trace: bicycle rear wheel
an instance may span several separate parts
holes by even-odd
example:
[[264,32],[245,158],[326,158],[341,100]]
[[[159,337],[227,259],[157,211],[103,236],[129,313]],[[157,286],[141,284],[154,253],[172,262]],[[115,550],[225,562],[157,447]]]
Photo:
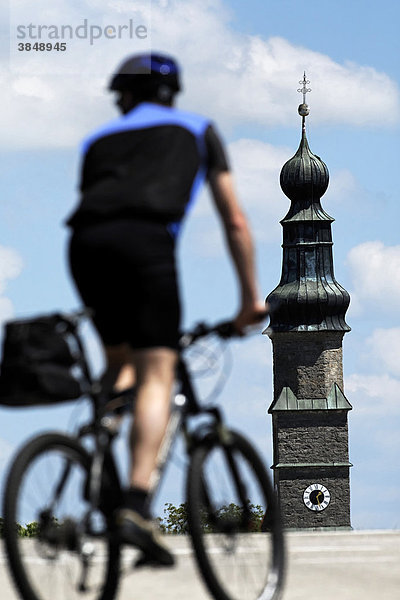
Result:
[[[104,518],[100,513],[95,515],[89,530],[85,517],[89,507],[85,495],[91,459],[85,449],[74,439],[58,433],[48,433],[29,441],[18,454],[10,468],[4,496],[4,535],[9,564],[15,584],[23,600],[75,600],[83,597],[88,600],[111,600],[116,593],[119,576],[119,544],[106,535],[107,528]],[[25,536],[21,536],[21,528],[25,528]]]
[[187,490],[187,505],[189,529],[199,568],[207,587],[216,600],[277,600],[282,589],[284,570],[284,551],[282,529],[275,495],[263,463],[249,442],[239,434],[229,431],[227,444],[223,446],[218,439],[211,437],[194,449],[188,473]]

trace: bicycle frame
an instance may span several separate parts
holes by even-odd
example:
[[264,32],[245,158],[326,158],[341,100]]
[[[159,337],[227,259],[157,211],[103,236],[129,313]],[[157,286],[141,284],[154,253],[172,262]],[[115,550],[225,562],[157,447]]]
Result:
[[[158,490],[173,447],[174,441],[182,429],[185,439],[188,453],[193,442],[193,435],[189,431],[187,421],[190,416],[195,416],[201,414],[209,414],[213,416],[215,424],[220,423],[221,421],[220,411],[216,408],[212,408],[206,409],[200,406],[191,381],[185,361],[181,356],[177,368],[177,389],[173,395],[171,407],[171,414],[163,441],[158,455],[156,468],[152,476],[149,495],[149,503],[151,503]],[[205,428],[196,428],[196,440],[205,435]],[[211,425],[207,425],[208,432]]]
[[[171,412],[165,435],[157,459],[157,463],[151,479],[148,502],[150,506],[159,489],[176,439],[182,430],[188,453],[193,444],[197,442],[212,430],[216,432],[222,421],[219,409],[215,407],[205,408],[200,405],[194,390],[184,359],[180,357],[177,369],[177,381],[171,401]],[[90,507],[88,511],[88,519],[90,512],[101,504],[101,489],[103,477],[104,466],[113,479],[111,488],[120,495],[122,487],[118,471],[112,451],[112,441],[119,431],[114,429],[113,418],[104,413],[105,407],[100,406],[102,399],[99,393],[94,392],[90,394],[94,410],[93,419],[89,425],[84,425],[79,431],[78,436],[79,440],[90,435],[95,439],[95,448],[92,455],[92,462],[88,487]],[[207,414],[212,417],[212,421],[195,430],[195,434],[190,433],[187,422],[189,418],[201,414]]]
[[[51,598],[52,585],[42,595],[42,580],[38,585],[19,543],[14,524],[22,514],[20,507],[27,494],[26,481],[38,481],[45,494],[32,506],[33,514],[38,516],[38,557],[44,547],[51,561],[61,557],[58,565],[63,573],[64,553],[78,569],[75,582],[67,573],[65,582],[81,592],[90,590],[92,585],[91,567],[97,562],[98,548],[105,549],[106,568],[102,571],[99,590],[102,600],[113,596],[119,583],[121,543],[131,543],[121,536],[116,512],[124,503],[122,482],[113,449],[113,441],[119,433],[121,416],[129,406],[126,391],[118,395],[106,394],[91,374],[84,347],[76,329],[75,335],[80,353],[78,359],[84,379],[83,386],[92,406],[91,418],[73,436],[52,431],[31,440],[19,453],[9,475],[5,498],[5,523],[6,545],[15,582],[21,593],[36,599]],[[179,358],[169,420],[152,477],[148,503],[149,512],[160,487],[177,435],[183,433],[188,457],[186,478],[187,522],[196,558],[207,587],[215,597],[242,597],[231,594],[230,582],[231,558],[244,572],[259,573],[264,592],[261,597],[276,598],[282,585],[283,561],[283,541],[274,492],[262,461],[246,437],[226,426],[219,407],[200,404],[182,353]],[[225,323],[212,327],[198,326],[181,338],[181,348],[186,348],[198,339],[213,332],[227,339]],[[59,474],[54,478],[54,469],[51,486],[41,485],[35,466],[37,457],[46,459],[49,466],[54,459]],[[255,536],[260,507],[264,507],[264,522],[261,532],[271,534],[265,542],[265,536]],[[214,561],[221,552],[230,560],[221,563],[228,567],[227,578]],[[152,564],[144,550],[132,567]],[[70,511],[62,502],[70,497],[74,503]],[[252,495],[260,499],[261,506],[251,504]],[[256,576],[254,587],[255,598],[260,598]],[[244,555],[243,547],[248,548],[251,561]],[[77,319],[76,314],[69,317],[72,326]],[[241,587],[241,579],[234,582],[236,587]],[[101,538],[98,545],[91,538]]]
[[[171,402],[171,413],[167,428],[157,459],[157,463],[151,479],[148,502],[150,506],[159,489],[175,441],[181,430],[184,436],[188,453],[194,445],[212,432],[219,436],[224,446],[230,441],[226,437],[220,410],[216,407],[203,408],[197,398],[184,358],[181,353],[177,366],[176,383]],[[87,394],[91,400],[93,411],[92,420],[78,430],[77,438],[81,440],[89,435],[95,440],[95,448],[91,454],[92,460],[88,485],[88,498],[90,506],[87,512],[87,522],[90,523],[90,514],[100,506],[103,500],[102,495],[103,476],[105,471],[112,477],[111,489],[118,494],[115,503],[116,508],[122,492],[121,481],[112,451],[112,442],[118,433],[119,427],[114,425],[116,417],[107,413],[107,404],[109,399],[102,391],[99,384],[94,378],[89,367],[85,347],[76,327],[74,333],[80,354],[79,363],[88,387]],[[210,415],[211,420],[195,428],[194,433],[189,431],[188,418],[200,415]],[[67,478],[69,468],[67,464],[56,490],[62,490],[63,483]],[[71,318],[78,320],[86,313],[78,313]],[[234,474],[235,479],[239,480],[238,474]]]

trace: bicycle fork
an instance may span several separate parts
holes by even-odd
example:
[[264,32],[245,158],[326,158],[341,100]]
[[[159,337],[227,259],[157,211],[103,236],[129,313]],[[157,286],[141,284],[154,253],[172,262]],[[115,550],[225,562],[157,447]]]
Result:
[[[231,432],[224,425],[218,408],[208,410],[215,418],[214,428],[209,437],[211,445],[221,449],[228,470],[231,474],[234,487],[239,505],[242,509],[241,518],[241,526],[246,532],[251,521],[251,512],[249,506],[249,500],[247,488],[241,477],[239,467],[234,455]],[[207,483],[202,475],[202,492],[203,500],[209,516],[210,521],[219,532],[227,535],[232,534],[234,539],[237,530],[237,526],[235,522],[229,519],[221,521],[218,516],[218,508],[217,511],[210,496]],[[207,436],[204,436],[204,443],[207,443]]]
[[[109,445],[110,433],[105,429],[100,431],[96,438],[96,448],[90,468],[85,493],[89,502],[89,507],[81,524],[82,532],[86,530],[95,536],[95,532],[92,529],[92,522],[91,522],[93,511],[98,509],[101,499],[103,475],[104,475],[105,455],[107,449]],[[87,592],[88,588],[87,581],[92,559],[95,553],[95,548],[92,542],[79,543],[77,550],[81,557],[81,571],[80,578],[77,584],[77,590],[80,592]]]

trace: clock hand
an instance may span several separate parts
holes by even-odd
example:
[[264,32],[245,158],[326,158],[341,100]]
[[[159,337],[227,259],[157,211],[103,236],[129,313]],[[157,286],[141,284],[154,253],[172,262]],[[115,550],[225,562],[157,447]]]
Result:
[[319,496],[323,495],[322,494],[322,493],[323,492],[319,491],[316,496],[317,501],[318,505],[319,507],[320,505]]

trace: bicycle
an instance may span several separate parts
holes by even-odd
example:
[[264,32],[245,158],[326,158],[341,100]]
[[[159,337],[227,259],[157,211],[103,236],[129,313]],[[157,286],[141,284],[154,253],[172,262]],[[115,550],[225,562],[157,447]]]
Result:
[[[120,428],[121,415],[131,406],[128,393],[105,398],[90,371],[85,348],[78,329],[82,312],[62,317],[72,324],[92,411],[91,418],[74,436],[56,432],[44,433],[28,441],[15,457],[9,470],[4,497],[4,529],[5,545],[12,577],[23,600],[53,600],[56,586],[69,599],[111,600],[116,594],[121,573],[121,547],[112,517],[121,502],[122,486],[112,447]],[[186,489],[188,526],[194,553],[202,577],[211,595],[217,600],[278,600],[282,591],[284,572],[284,548],[282,528],[276,496],[262,461],[250,443],[240,434],[227,428],[218,406],[200,406],[182,353],[200,339],[214,333],[223,341],[234,335],[233,324],[226,322],[210,327],[202,323],[181,337],[182,351],[177,371],[177,381],[168,428],[160,453],[151,493],[152,500],[158,489],[175,439],[179,432],[183,433],[189,462]],[[18,530],[22,522],[32,522],[34,536],[27,540],[20,537]],[[133,567],[146,564],[146,557],[142,555]],[[260,514],[264,517],[260,526]],[[49,484],[42,483],[45,477]]]

